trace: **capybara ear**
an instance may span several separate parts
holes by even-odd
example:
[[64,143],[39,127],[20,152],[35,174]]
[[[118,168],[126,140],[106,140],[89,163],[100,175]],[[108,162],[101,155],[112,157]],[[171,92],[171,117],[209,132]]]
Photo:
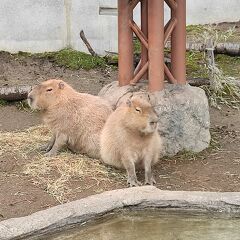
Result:
[[63,82],[59,82],[58,86],[59,84],[59,89],[63,89],[65,85],[64,84]]
[[130,99],[127,99],[126,103],[128,107],[131,107],[132,103]]

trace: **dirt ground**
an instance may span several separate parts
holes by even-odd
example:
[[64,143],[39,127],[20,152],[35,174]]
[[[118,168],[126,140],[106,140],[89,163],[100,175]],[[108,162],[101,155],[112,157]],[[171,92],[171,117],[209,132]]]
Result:
[[[162,159],[154,169],[154,174],[159,188],[165,190],[214,191],[240,191],[240,155],[238,150],[240,147],[240,115],[239,110],[223,107],[222,110],[210,109],[211,119],[211,131],[213,140],[210,148],[197,155],[184,153],[174,157]],[[13,151],[5,151],[0,147],[0,221],[8,218],[24,216],[43,209],[59,204],[59,199],[53,194],[49,194],[48,187],[43,180],[42,185],[38,183],[36,176],[24,173],[25,166],[37,160],[40,153],[37,149],[32,151],[29,155],[22,157],[18,155]],[[0,53],[0,85],[27,84],[33,84],[48,78],[58,77],[68,82],[80,91],[95,94],[106,84],[117,78],[117,72],[113,70],[95,70],[87,71],[81,70],[73,71],[63,67],[58,66],[46,59],[41,59],[33,57],[21,58],[5,53]],[[107,190],[126,187],[126,182],[125,173],[102,166],[98,161],[87,159],[85,160],[95,162],[91,167],[99,166],[103,171],[108,172],[109,176],[96,179],[91,178],[85,173],[82,178],[70,177],[67,180],[67,184],[74,190],[70,192],[62,202],[74,200]],[[0,106],[0,131],[3,133],[16,134],[29,128],[40,124],[40,120],[37,114],[24,109],[20,110],[16,105],[12,105]],[[71,159],[77,158],[75,154],[68,153]],[[141,181],[143,179],[143,172],[138,172]],[[42,176],[45,179],[55,176],[50,176],[47,174]],[[56,161],[52,158],[51,162]],[[55,172],[51,174],[59,174]]]
[[3,86],[23,85],[28,84],[33,85],[44,80],[51,78],[59,78],[64,80],[71,84],[74,88],[80,91],[88,92],[93,94],[97,94],[103,86],[111,81],[116,80],[116,73],[110,69],[106,70],[99,71],[95,70],[86,71],[82,70],[71,70],[65,67],[58,65],[51,61],[51,59],[36,57],[38,56],[27,57],[19,55],[11,55],[5,52],[0,52],[0,85]]

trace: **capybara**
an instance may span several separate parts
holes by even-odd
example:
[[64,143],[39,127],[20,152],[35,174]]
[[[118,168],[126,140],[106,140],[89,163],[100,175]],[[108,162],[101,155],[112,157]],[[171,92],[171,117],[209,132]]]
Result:
[[41,150],[46,150],[46,156],[55,156],[60,149],[65,145],[74,152],[85,154],[93,158],[100,158],[100,133],[108,117],[112,111],[110,104],[100,97],[84,93],[80,93],[76,91],[64,81],[55,79],[50,79],[34,87],[28,95],[28,102],[31,108],[39,110],[42,114],[43,122],[49,127],[53,134],[51,141]]
[[151,167],[154,164],[159,160],[159,154],[161,150],[162,143],[157,129],[158,118],[152,106],[145,100],[138,97],[133,97],[124,104],[120,105],[109,117],[102,131],[100,139],[100,148],[101,158],[104,163],[111,165],[117,168],[125,168],[128,175],[127,183],[131,186],[137,186],[141,184],[137,179],[135,167],[141,167],[145,169],[145,184],[149,184],[153,185],[155,181],[152,174]]

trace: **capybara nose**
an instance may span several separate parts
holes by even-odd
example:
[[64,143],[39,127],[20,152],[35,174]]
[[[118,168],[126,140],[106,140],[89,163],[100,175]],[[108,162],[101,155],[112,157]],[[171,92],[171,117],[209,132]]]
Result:
[[154,122],[157,123],[158,121],[158,116],[154,114],[154,115],[150,117],[150,122]]
[[155,129],[157,127],[158,119],[157,115],[154,115],[150,117],[150,121],[149,122],[150,126],[154,128]]

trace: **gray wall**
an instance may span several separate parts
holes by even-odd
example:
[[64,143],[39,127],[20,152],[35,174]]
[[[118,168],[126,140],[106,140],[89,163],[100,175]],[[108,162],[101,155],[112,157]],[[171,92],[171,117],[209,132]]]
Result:
[[63,0],[13,0],[1,0],[0,5],[0,50],[4,50],[12,52],[20,51],[37,52],[48,51],[52,50],[53,51],[62,48],[66,45],[66,18],[65,16]]
[[197,24],[202,23],[200,24],[215,23],[229,21],[239,21],[240,19],[240,0],[187,0],[187,12],[188,16],[187,21],[188,24]]
[[[117,0],[20,0],[0,0],[0,50],[12,52],[22,51],[33,52],[55,51],[63,48],[69,46],[81,51],[87,51],[86,47],[79,38],[79,33],[82,28],[87,38],[95,50],[101,54],[105,54],[105,51],[117,51],[117,18],[116,14]],[[236,21],[240,20],[240,0],[187,0],[187,24],[209,23],[227,21]],[[169,9],[165,6],[165,19],[169,18]],[[139,20],[139,16],[137,12],[135,16],[137,23]]]

